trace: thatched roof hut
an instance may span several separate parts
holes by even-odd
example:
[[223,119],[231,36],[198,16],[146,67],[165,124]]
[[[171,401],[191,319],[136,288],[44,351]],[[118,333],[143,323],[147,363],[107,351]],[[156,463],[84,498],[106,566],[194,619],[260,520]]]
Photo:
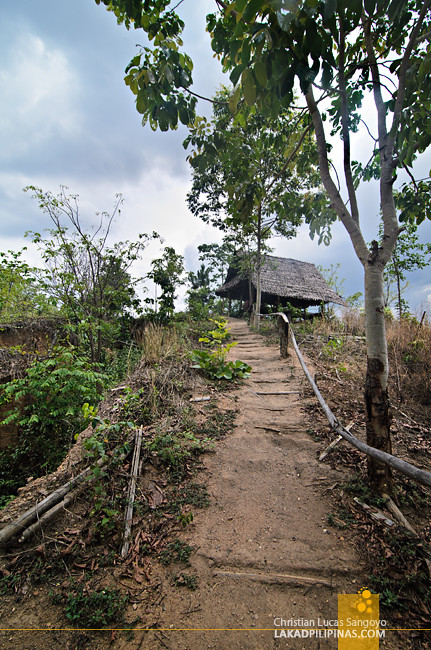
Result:
[[[314,264],[296,260],[266,255],[261,268],[261,280],[262,304],[278,305],[288,302],[294,307],[303,308],[328,303],[345,304],[342,298],[330,288]],[[215,291],[218,296],[245,301],[249,300],[249,279],[247,274],[239,272],[233,265],[229,270],[224,284]],[[257,278],[256,273],[252,272],[250,280],[253,293],[253,302],[255,301]]]

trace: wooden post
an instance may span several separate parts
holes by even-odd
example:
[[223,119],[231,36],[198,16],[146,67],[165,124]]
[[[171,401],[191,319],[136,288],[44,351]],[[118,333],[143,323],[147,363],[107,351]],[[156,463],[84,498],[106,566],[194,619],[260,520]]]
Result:
[[289,325],[289,323],[284,320],[281,316],[277,316],[278,325],[278,329],[280,337],[280,352],[281,358],[286,358],[289,356],[288,349]]

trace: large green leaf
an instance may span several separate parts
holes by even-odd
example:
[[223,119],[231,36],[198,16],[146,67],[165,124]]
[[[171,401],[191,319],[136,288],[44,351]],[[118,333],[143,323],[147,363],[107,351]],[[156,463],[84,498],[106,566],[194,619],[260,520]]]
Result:
[[145,114],[148,109],[148,101],[147,92],[142,90],[141,89],[138,93],[136,101],[136,107],[137,111],[141,114]]
[[254,69],[254,73],[257,80],[261,86],[266,86],[268,79],[266,62],[262,60],[255,62]]
[[243,88],[244,98],[248,106],[252,106],[256,100],[256,86],[253,74],[250,68],[248,68],[243,71],[242,76],[242,84]]

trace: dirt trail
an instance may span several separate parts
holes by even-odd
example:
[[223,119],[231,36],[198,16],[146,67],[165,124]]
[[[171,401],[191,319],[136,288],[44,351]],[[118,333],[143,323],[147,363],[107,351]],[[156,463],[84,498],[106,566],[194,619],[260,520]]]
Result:
[[[337,619],[337,593],[355,593],[362,586],[360,565],[347,532],[327,527],[326,518],[331,509],[325,490],[341,479],[342,474],[317,461],[317,445],[307,431],[313,424],[303,409],[299,391],[303,392],[306,381],[294,353],[287,359],[280,359],[276,346],[267,346],[259,335],[250,333],[244,321],[231,319],[232,334],[239,344],[231,350],[231,357],[251,363],[253,370],[252,375],[239,390],[222,396],[222,406],[239,409],[235,431],[218,444],[217,451],[207,457],[208,487],[211,497],[211,507],[197,513],[194,523],[185,530],[184,539],[197,549],[191,559],[193,572],[198,575],[199,589],[194,592],[178,589],[168,591],[159,620],[164,631],[136,635],[136,643],[143,643],[140,647],[185,649],[218,648],[337,648],[337,640],[275,640],[274,635],[274,619],[278,617],[285,619],[330,620]],[[283,391],[290,394],[269,395]],[[135,641],[126,646],[135,648]]]

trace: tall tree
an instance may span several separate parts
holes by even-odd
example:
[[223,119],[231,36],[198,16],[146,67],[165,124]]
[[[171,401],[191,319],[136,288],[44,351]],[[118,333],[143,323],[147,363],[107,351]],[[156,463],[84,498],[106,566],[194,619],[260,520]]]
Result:
[[154,311],[150,312],[154,320],[164,323],[168,323],[173,318],[175,309],[175,293],[178,286],[184,284],[184,261],[182,256],[176,253],[174,248],[166,246],[161,257],[153,260],[151,264],[152,268],[150,272],[146,276],[162,289],[160,297],[154,301],[147,300],[147,302],[154,302]]
[[335,216],[331,217],[317,167],[317,149],[310,133],[312,125],[307,115],[288,109],[281,110],[276,117],[265,115],[241,102],[239,93],[223,88],[215,97],[213,118],[210,123],[204,119],[197,120],[184,144],[186,148],[191,144],[194,150],[188,157],[193,170],[192,188],[187,198],[190,212],[224,231],[241,231],[255,240],[255,270],[257,278],[256,307],[258,326],[261,303],[260,274],[264,242],[275,234],[288,238],[293,237],[299,224],[304,220],[308,221],[314,233],[318,232],[321,240],[329,242],[329,225]]
[[[365,390],[368,444],[385,451],[391,452],[389,403],[387,385],[389,371],[384,318],[383,273],[396,244],[399,228],[394,200],[394,185],[398,168],[410,169],[416,157],[429,147],[431,139],[429,124],[431,49],[429,44],[431,31],[430,0],[234,0],[230,2],[215,0],[216,13],[207,16],[207,28],[212,38],[212,47],[235,86],[240,86],[247,104],[275,116],[293,102],[294,84],[297,78],[313,123],[318,151],[320,174],[333,208],[349,234],[354,250],[364,269],[366,329],[368,363]],[[135,27],[143,27],[154,41],[154,48],[135,57],[128,69],[126,80],[137,97],[137,109],[156,127],[159,113],[161,130],[176,126],[179,118],[186,123],[193,123],[192,64],[180,51],[182,23],[167,0],[102,0],[114,9],[119,20],[133,19]],[[367,246],[361,228],[361,217],[357,197],[358,182],[372,175],[379,180],[383,230],[382,242],[373,241],[371,247]],[[377,131],[374,136],[372,124],[366,126],[371,137],[370,163],[363,167],[353,162],[351,134],[359,129],[362,118],[360,112],[364,93],[370,93],[374,101]],[[344,190],[340,188],[332,172],[328,155],[329,144],[324,126],[325,119],[331,122],[332,132],[340,134],[343,144]],[[370,479],[377,487],[387,489],[391,479],[390,470],[369,460],[368,466]]]

